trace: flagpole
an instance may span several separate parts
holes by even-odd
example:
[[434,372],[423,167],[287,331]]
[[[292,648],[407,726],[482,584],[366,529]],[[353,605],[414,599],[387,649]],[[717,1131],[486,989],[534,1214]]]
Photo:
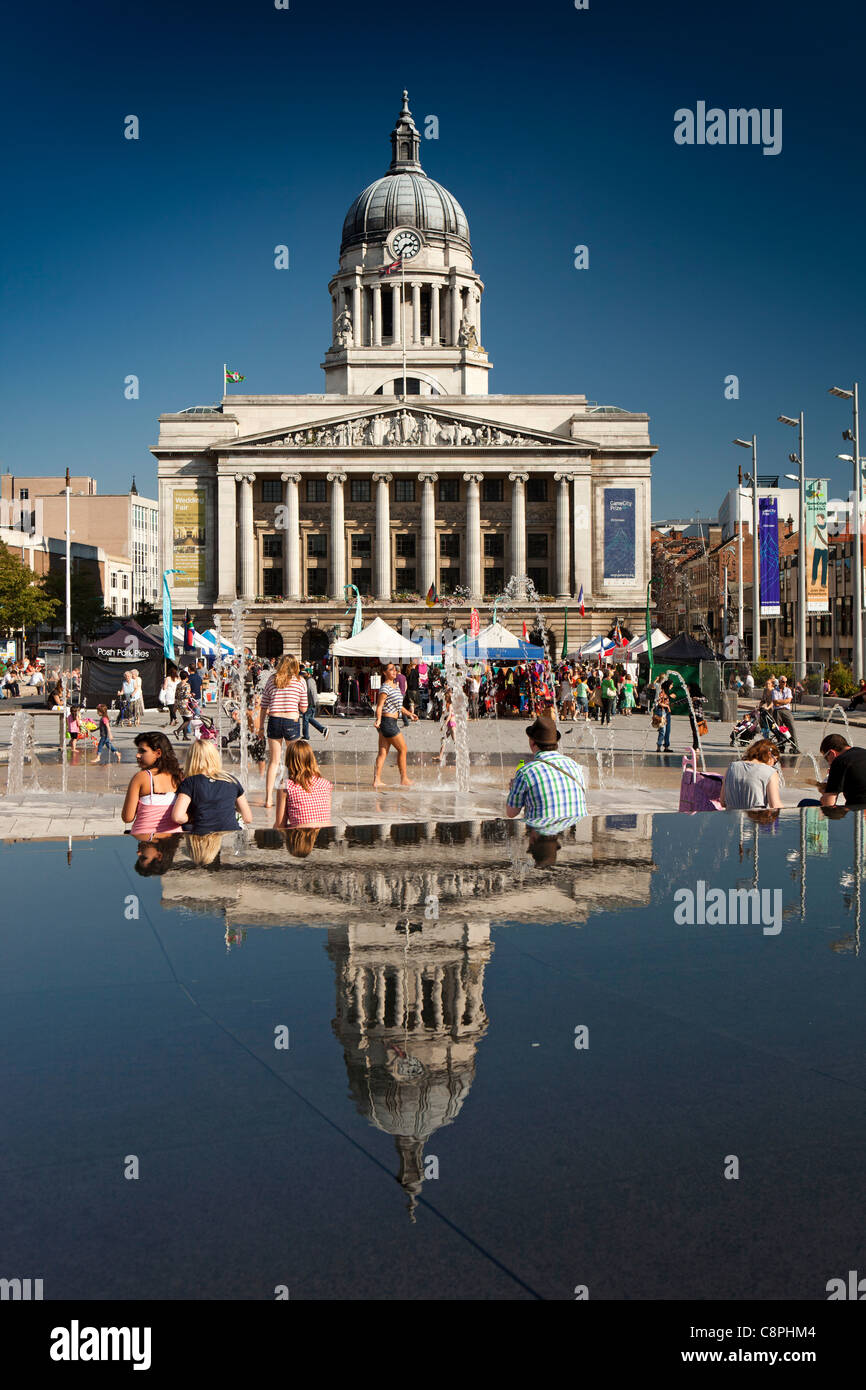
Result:
[[405,258],[401,252],[400,260],[401,262],[401,332],[402,354],[403,380],[403,398],[405,402],[407,392],[406,377],[406,345],[405,302]]
[[220,399],[223,399],[225,397],[227,388],[227,364],[224,362],[223,379],[222,393]]

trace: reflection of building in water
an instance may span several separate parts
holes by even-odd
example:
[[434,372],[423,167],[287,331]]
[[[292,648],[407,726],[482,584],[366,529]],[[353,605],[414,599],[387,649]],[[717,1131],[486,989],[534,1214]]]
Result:
[[227,926],[332,925],[351,918],[351,910],[364,907],[410,914],[418,921],[428,897],[465,914],[476,902],[487,921],[582,922],[598,910],[648,904],[652,871],[652,815],[646,813],[586,818],[560,836],[555,862],[538,869],[530,856],[525,825],[506,821],[427,822],[330,828],[322,831],[310,857],[300,861],[289,856],[282,832],[260,831],[234,855],[223,853],[220,873],[186,870],[161,879],[164,905],[222,912]]
[[401,930],[391,918],[385,922],[359,922],[329,930],[327,950],[335,965],[337,992],[334,1032],[343,1046],[350,1091],[358,1109],[376,1128],[393,1136],[399,1158],[398,1179],[408,1194],[411,1219],[424,1177],[424,1145],[431,1135],[458,1115],[474,1078],[476,1047],[488,1028],[483,1001],[484,970],[492,951],[489,921],[426,920],[412,932],[408,924]]
[[164,905],[222,914],[227,944],[238,945],[251,927],[327,926],[327,950],[336,970],[335,1034],[342,1044],[352,1099],[372,1125],[393,1137],[399,1157],[398,1179],[408,1194],[412,1215],[425,1177],[425,1142],[459,1114],[474,1077],[476,1050],[488,1027],[483,1000],[484,971],[492,953],[491,922],[579,922],[601,909],[649,903],[652,868],[652,816],[647,814],[586,818],[560,836],[555,862],[539,869],[529,854],[526,827],[513,822],[420,823],[330,828],[322,833],[309,859],[291,858],[282,832],[256,831],[251,842],[238,837],[237,854],[222,853],[220,873],[188,869],[161,878]]

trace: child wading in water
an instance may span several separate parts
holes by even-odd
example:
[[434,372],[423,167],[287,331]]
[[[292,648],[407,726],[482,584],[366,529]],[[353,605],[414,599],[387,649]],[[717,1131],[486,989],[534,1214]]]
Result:
[[111,729],[107,706],[103,703],[96,707],[99,718],[98,728],[99,732],[99,738],[96,756],[92,759],[92,763],[100,763],[103,747],[107,750],[110,758],[112,752],[119,763],[121,759],[121,754],[111,740]]
[[449,688],[445,690],[442,722],[442,731],[439,756],[440,768],[445,762],[446,744],[449,737],[456,745],[456,720],[452,700],[452,694]]

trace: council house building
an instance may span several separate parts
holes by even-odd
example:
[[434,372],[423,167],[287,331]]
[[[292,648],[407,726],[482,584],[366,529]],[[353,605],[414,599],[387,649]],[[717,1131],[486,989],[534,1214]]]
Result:
[[[330,341],[324,355],[325,390],[308,395],[225,395],[219,408],[196,407],[159,417],[158,460],[161,569],[182,571],[170,577],[174,606],[193,610],[200,625],[229,621],[229,606],[244,600],[244,638],[265,656],[291,651],[317,657],[334,627],[348,635],[347,604],[359,590],[368,619],[379,613],[388,623],[441,626],[442,610],[424,606],[432,585],[439,597],[458,596],[450,621],[466,627],[471,606],[489,603],[514,579],[511,608],[499,612],[511,626],[534,621],[539,600],[558,650],[568,606],[569,648],[620,621],[642,629],[650,570],[650,481],[652,453],[647,414],[589,402],[584,395],[489,395],[490,362],[482,328],[483,283],[474,266],[467,215],[452,194],[426,174],[420,162],[420,138],[404,92],[387,171],[356,196],[344,219],[338,269],[329,283]],[[575,603],[582,588],[586,613],[581,619]]]

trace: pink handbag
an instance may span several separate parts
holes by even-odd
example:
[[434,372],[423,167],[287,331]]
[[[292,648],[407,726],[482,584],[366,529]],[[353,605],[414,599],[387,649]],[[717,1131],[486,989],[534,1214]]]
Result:
[[679,806],[679,811],[691,814],[699,812],[722,810],[720,797],[723,781],[721,775],[699,772],[697,766],[696,750],[692,747],[683,756]]

